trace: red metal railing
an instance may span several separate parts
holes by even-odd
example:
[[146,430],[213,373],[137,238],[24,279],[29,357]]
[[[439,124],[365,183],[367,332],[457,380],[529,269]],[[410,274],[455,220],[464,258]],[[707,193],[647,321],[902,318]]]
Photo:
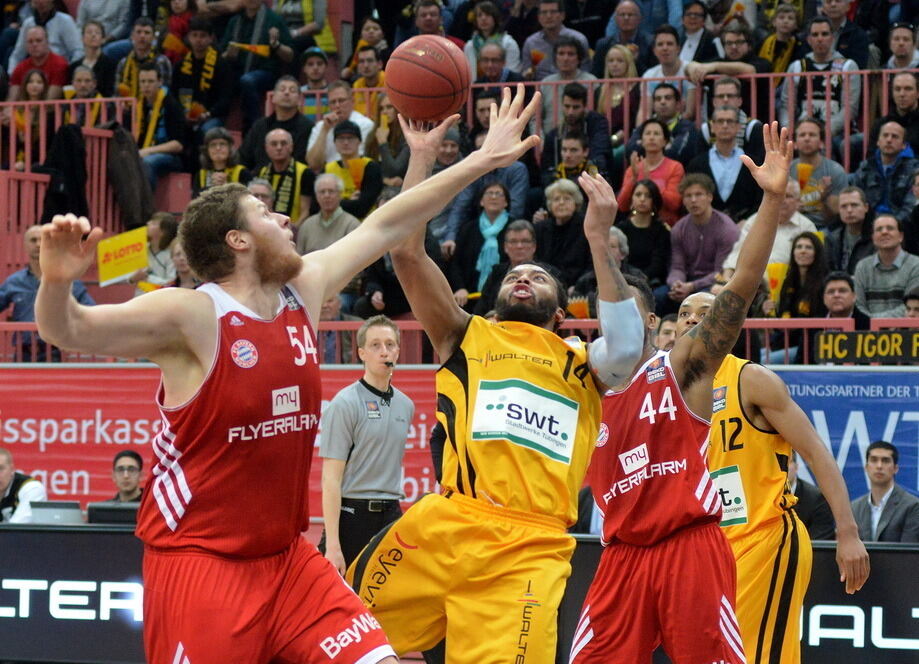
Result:
[[[854,331],[854,319],[805,318],[787,319],[762,318],[745,320],[743,332],[747,357],[757,360],[752,355],[756,347],[753,336],[766,331],[764,349],[771,350],[768,340],[768,332],[779,330],[783,333],[784,364],[792,363],[790,352],[792,334],[797,331],[805,332],[802,336],[804,364],[809,363],[811,357],[809,336],[806,332],[812,330],[823,330]],[[0,322],[0,362],[18,362],[23,360],[23,356],[40,357],[38,361],[51,361],[50,353],[55,352],[54,361],[69,362],[110,362],[112,358],[49,349],[47,358],[40,350],[34,336],[25,344],[21,343],[22,332],[36,333],[38,327],[33,323],[18,323]],[[427,342],[421,324],[414,320],[397,320],[402,335],[400,359],[400,364],[441,363]],[[354,335],[362,323],[358,321],[323,321],[319,323],[320,349],[325,349],[321,339],[324,332],[335,333],[336,361],[332,363],[359,363],[356,352],[357,345]],[[566,319],[560,328],[568,334],[592,339],[599,328],[598,321],[594,319]],[[919,327],[919,319],[885,319],[876,321],[885,327]],[[342,356],[344,334],[350,336],[350,356]]]

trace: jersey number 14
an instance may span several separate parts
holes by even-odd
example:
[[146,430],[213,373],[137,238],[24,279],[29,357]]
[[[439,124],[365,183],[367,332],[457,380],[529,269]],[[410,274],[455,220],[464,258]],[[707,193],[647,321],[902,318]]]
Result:
[[655,424],[657,417],[667,415],[672,422],[676,419],[676,413],[677,409],[673,402],[670,386],[665,388],[660,401],[656,409],[653,406],[651,393],[646,393],[640,410],[639,419],[649,419],[650,424]]

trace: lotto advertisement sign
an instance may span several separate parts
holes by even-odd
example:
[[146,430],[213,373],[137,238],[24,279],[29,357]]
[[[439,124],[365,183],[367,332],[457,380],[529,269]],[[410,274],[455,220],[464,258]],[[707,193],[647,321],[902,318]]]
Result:
[[[78,500],[82,503],[112,498],[116,490],[111,478],[111,462],[117,450],[136,449],[148,464],[153,456],[149,446],[161,423],[153,402],[159,375],[153,366],[108,364],[82,368],[11,365],[0,369],[0,445],[12,451],[18,469],[43,479],[51,500]],[[825,368],[813,371],[795,370],[779,371],[797,403],[801,406],[841,467],[853,498],[868,492],[863,468],[865,451],[872,441],[882,439],[896,443],[900,451],[898,482],[914,493],[919,493],[917,466],[919,434],[919,372],[883,368],[835,371]],[[393,382],[415,402],[416,410],[406,444],[403,487],[407,503],[435,488],[428,441],[435,419],[436,400],[433,370],[399,367]],[[323,372],[323,407],[341,389],[359,378],[362,373],[356,369],[325,368]],[[314,516],[321,515],[320,482],[321,462],[313,463],[311,507]],[[515,423],[494,422],[493,412],[479,424],[486,429],[509,427]],[[538,416],[554,417],[564,425],[564,409],[558,413],[548,408]],[[802,466],[801,475],[812,480],[808,469]],[[227,396],[227,407],[232,407],[233,394]],[[553,448],[555,455],[566,451]]]

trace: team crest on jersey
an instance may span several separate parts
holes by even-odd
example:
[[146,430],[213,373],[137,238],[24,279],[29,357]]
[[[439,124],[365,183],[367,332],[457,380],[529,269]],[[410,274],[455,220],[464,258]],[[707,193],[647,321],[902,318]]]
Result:
[[598,434],[595,445],[597,447],[602,447],[608,442],[609,436],[609,429],[607,425],[601,422]]
[[381,414],[379,402],[375,400],[365,400],[366,407],[367,419],[381,419]]
[[664,379],[666,376],[666,368],[664,360],[664,357],[658,357],[647,366],[646,371],[646,379],[648,384]]
[[713,412],[717,412],[725,409],[726,405],[726,399],[728,390],[727,386],[722,386],[713,389]]
[[245,339],[238,339],[231,347],[230,352],[232,360],[240,367],[246,369],[254,367],[258,361],[258,351],[253,343]]

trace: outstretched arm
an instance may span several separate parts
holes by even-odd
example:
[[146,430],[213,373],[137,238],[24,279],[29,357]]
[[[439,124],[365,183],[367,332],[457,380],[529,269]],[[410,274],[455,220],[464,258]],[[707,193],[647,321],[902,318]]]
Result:
[[753,298],[763,277],[775,238],[778,221],[778,213],[783,200],[793,153],[793,143],[787,140],[788,134],[787,127],[780,130],[774,121],[768,128],[764,127],[765,161],[758,168],[746,154],[740,157],[764,193],[755,221],[740,252],[736,269],[732,277],[715,299],[709,312],[699,324],[677,342],[672,352],[671,360],[684,388],[704,374],[713,375],[736,341]]
[[[304,269],[300,276],[316,294],[316,311],[324,298],[336,293],[359,271],[418,231],[466,186],[489,171],[512,163],[528,150],[539,143],[539,137],[520,138],[523,127],[534,111],[537,99],[523,109],[524,92],[521,84],[512,102],[509,91],[506,87],[500,109],[492,108],[492,120],[488,134],[482,147],[457,164],[401,194],[370,214],[357,229],[326,249],[304,255]],[[454,115],[431,132],[432,139],[442,136],[459,118]]]
[[584,223],[584,231],[590,247],[592,261],[597,281],[597,307],[602,336],[591,343],[589,351],[590,367],[604,386],[616,386],[628,377],[641,357],[644,339],[643,319],[631,290],[609,248],[609,233],[618,209],[616,196],[608,182],[600,175],[592,176],[585,172],[579,176],[579,184],[588,196],[589,201]]
[[[460,162],[424,182],[433,166],[440,137],[416,131],[403,123],[403,130],[412,154],[404,185],[414,189],[388,203],[381,209],[385,210],[402,196],[428,189],[450,171],[462,169],[471,160],[484,159],[485,170],[475,170],[476,176],[464,181],[464,186],[492,169],[509,164],[538,143],[539,139],[533,136],[521,141],[521,133],[540,102],[539,92],[524,109],[523,86],[518,86],[517,93],[512,101],[509,90],[505,88],[500,107],[492,106],[490,128],[482,147]],[[442,272],[424,251],[424,227],[419,227],[400,244],[392,249],[393,265],[414,315],[421,323],[441,359],[447,359],[457,347],[465,330],[469,315],[459,307],[454,299],[452,290]],[[437,188],[433,192],[436,209],[423,218],[426,223],[457,192]],[[512,158],[499,159],[498,155],[506,151]]]
[[869,556],[858,534],[858,528],[853,515],[846,485],[833,458],[802,410],[791,398],[785,385],[775,373],[759,365],[746,365],[741,375],[741,384],[744,397],[750,399],[768,421],[791,445],[807,463],[829,505],[836,523],[837,543],[836,559],[840,574],[840,581],[845,583],[847,593],[852,594],[860,589],[867,579],[870,569]]

